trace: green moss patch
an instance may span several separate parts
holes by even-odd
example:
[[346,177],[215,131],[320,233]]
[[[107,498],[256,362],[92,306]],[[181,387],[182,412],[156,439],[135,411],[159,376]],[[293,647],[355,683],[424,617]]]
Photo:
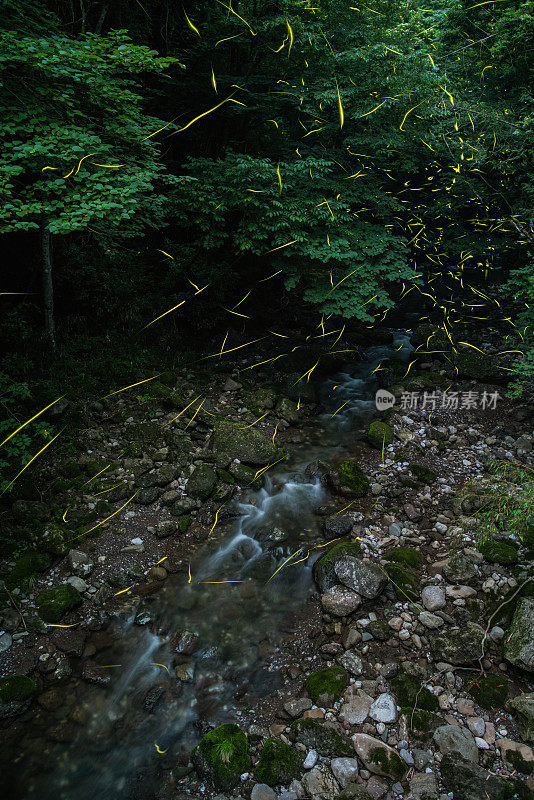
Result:
[[20,558],[12,569],[7,582],[10,587],[20,586],[26,581],[36,576],[47,568],[50,564],[51,560],[49,555],[45,553],[40,553],[35,551],[27,550]]
[[299,775],[304,761],[304,754],[276,738],[268,738],[265,743],[261,753],[260,759],[255,771],[255,777],[257,781],[272,786],[286,784]]
[[363,471],[354,461],[347,460],[340,463],[337,470],[337,481],[340,488],[356,498],[363,497],[368,493],[370,485],[368,478]]
[[410,463],[409,466],[410,471],[422,482],[426,484],[433,483],[437,478],[437,474],[433,470],[429,468],[424,465],[415,463]]
[[516,563],[518,559],[517,547],[510,542],[498,541],[487,539],[479,545],[478,549],[487,560],[493,563],[504,565],[511,565]]
[[348,673],[340,666],[332,666],[317,671],[308,675],[306,679],[306,688],[312,701],[316,702],[321,695],[325,694],[333,698],[334,701],[338,700],[344,690],[347,686],[349,681]]
[[354,753],[352,742],[344,734],[338,724],[321,721],[309,718],[302,718],[293,721],[290,726],[290,737],[302,743],[309,749],[315,749],[319,754],[332,758],[344,756],[352,757]]
[[420,708],[402,707],[400,713],[406,717],[409,730],[422,739],[426,738],[430,734],[444,721],[438,715],[426,710]]
[[71,610],[82,603],[83,599],[79,592],[69,584],[63,584],[63,585],[41,591],[37,596],[36,603],[40,617],[46,622],[51,623],[57,623],[65,613]]
[[37,690],[37,685],[33,680],[26,676],[22,675],[12,675],[0,678],[0,699],[4,702],[18,702],[28,700]]
[[439,707],[438,698],[422,685],[420,680],[414,676],[406,673],[402,673],[393,679],[391,683],[399,705],[405,707],[421,709],[428,711],[436,711]]
[[388,424],[381,421],[375,421],[371,423],[368,431],[367,438],[368,443],[374,448],[382,450],[382,447],[386,447],[393,442],[393,430]]
[[406,774],[407,770],[407,766],[397,753],[385,749],[381,747],[376,747],[370,754],[370,758],[373,764],[379,765],[383,773],[396,780],[402,780]]
[[402,547],[398,547],[390,550],[385,553],[385,557],[390,561],[397,563],[399,563],[411,568],[416,568],[420,565],[421,559],[421,552],[412,548]]
[[207,733],[193,750],[191,754],[192,761],[200,777],[208,782],[218,791],[226,791],[232,789],[239,781],[240,775],[249,770],[250,766],[250,759],[248,751],[248,740],[246,734],[235,724],[225,723]]
[[499,708],[503,708],[508,698],[510,687],[509,681],[503,676],[489,673],[485,675],[475,673],[464,678],[464,684],[475,702],[482,708],[486,709]]
[[389,563],[385,565],[385,570],[394,588],[396,596],[402,600],[409,599],[414,600],[419,598],[420,590],[420,582],[418,576],[413,570],[398,563]]

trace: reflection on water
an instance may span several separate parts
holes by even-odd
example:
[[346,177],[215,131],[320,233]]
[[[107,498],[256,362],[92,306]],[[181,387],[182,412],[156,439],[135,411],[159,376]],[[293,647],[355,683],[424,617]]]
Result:
[[[328,459],[339,446],[350,447],[349,435],[359,434],[374,409],[374,369],[383,359],[408,355],[407,336],[397,334],[393,345],[371,348],[364,361],[326,380],[321,391],[326,413],[306,429],[308,444],[293,456],[291,471],[280,471],[259,491],[253,493],[235,509],[239,515],[216,542],[209,541],[191,565],[191,581],[184,584],[184,574],[170,576],[159,593],[145,598],[128,620],[115,620],[109,630],[114,645],[93,657],[104,683],[111,675],[110,686],[89,685],[85,681],[71,680],[60,708],[38,713],[33,724],[22,729],[10,774],[14,797],[48,800],[114,800],[154,798],[157,784],[157,767],[186,766],[189,752],[208,725],[240,720],[253,702],[281,687],[280,675],[265,668],[265,655],[281,640],[284,619],[303,603],[311,587],[310,563],[304,557],[310,548],[324,543],[316,510],[324,501],[324,491],[319,480],[304,478],[304,468],[314,458]],[[343,409],[332,418],[334,411],[345,402]]]

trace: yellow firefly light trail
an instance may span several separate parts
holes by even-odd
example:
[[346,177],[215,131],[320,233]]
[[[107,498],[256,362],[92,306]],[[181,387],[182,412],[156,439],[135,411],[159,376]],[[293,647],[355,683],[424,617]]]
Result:
[[161,375],[161,373],[152,377],[127,386],[100,398],[101,399],[105,399],[105,398],[113,396],[126,390],[153,380]]
[[5,488],[1,494],[4,494],[13,484],[18,478],[33,462],[37,457],[53,443],[63,431],[63,429],[41,448],[25,465],[19,472],[15,477]]
[[0,448],[27,425],[42,414],[48,409],[65,396],[61,396],[48,405],[42,409],[36,414],[21,425],[6,438],[0,443]]
[[133,500],[140,490],[138,490],[116,511],[100,522],[88,530],[68,541],[73,541],[89,533],[102,525],[110,519],[115,516]]

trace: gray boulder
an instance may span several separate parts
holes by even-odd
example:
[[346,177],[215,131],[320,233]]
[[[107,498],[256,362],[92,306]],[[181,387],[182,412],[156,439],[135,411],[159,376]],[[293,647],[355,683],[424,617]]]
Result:
[[523,598],[518,605],[516,609],[513,617],[509,635],[506,640],[504,651],[505,658],[513,664],[529,672],[534,672],[534,598]]
[[388,578],[384,571],[374,563],[347,555],[335,563],[335,572],[339,580],[342,584],[355,591],[363,597],[369,599],[375,599],[380,595],[387,585]]

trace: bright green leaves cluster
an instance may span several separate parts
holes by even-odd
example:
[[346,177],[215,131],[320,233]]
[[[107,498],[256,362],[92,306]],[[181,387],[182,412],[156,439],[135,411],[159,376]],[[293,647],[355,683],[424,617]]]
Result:
[[159,146],[146,137],[166,123],[143,113],[139,77],[147,72],[162,73],[174,59],[163,59],[147,47],[133,45],[125,31],[115,31],[105,37],[90,34],[77,40],[53,31],[50,35],[31,36],[5,30],[0,32],[0,74],[4,88],[0,101],[0,127],[4,144],[0,156],[0,198],[2,205],[0,233],[35,229],[45,219],[52,234],[66,234],[92,226],[118,227],[140,215],[145,208],[165,201],[161,193],[164,180],[170,182],[160,159]]

